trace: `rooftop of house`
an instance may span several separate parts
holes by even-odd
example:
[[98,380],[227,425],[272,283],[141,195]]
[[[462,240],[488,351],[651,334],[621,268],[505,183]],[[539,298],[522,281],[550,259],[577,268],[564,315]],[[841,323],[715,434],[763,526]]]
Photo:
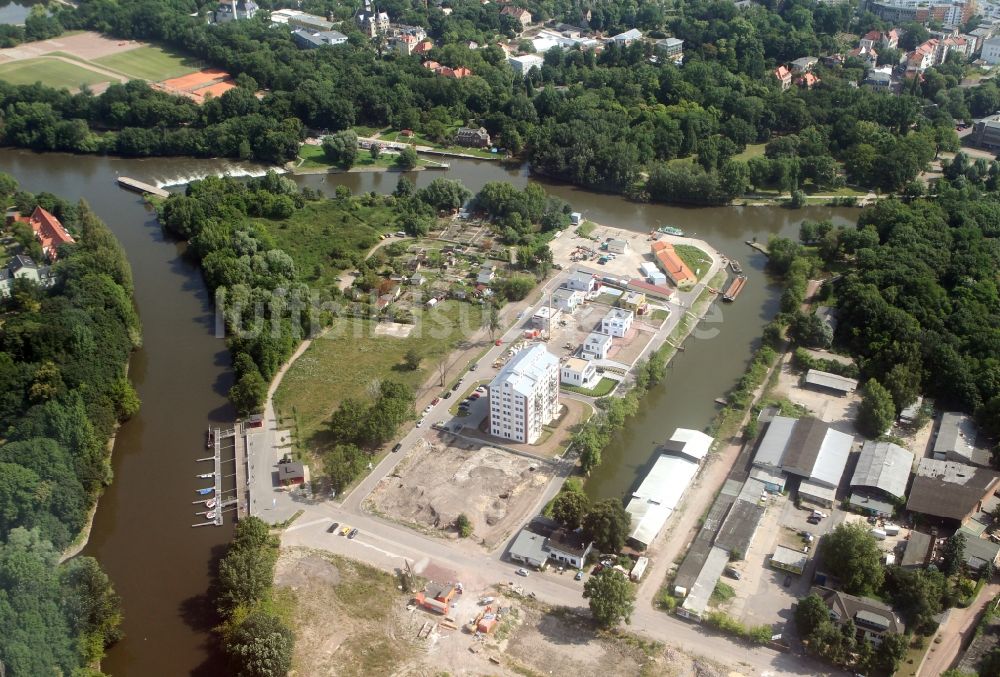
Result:
[[985,495],[997,487],[998,474],[990,470],[953,462],[925,458],[920,460],[906,506],[911,511],[948,519],[962,520],[974,510]]
[[947,412],[942,415],[941,423],[933,448],[934,454],[947,454],[957,456],[966,461],[979,465],[989,465],[989,455],[986,450],[977,450],[974,445],[978,432],[977,426],[969,416],[959,413]]
[[866,441],[863,447],[850,486],[860,486],[877,488],[893,496],[900,498],[904,496],[911,472],[915,454],[893,443],[886,442]]
[[592,367],[592,361],[581,358],[570,357],[562,365],[564,369],[568,369],[577,372],[582,372],[589,367]]
[[864,628],[892,634],[903,634],[905,628],[902,622],[888,605],[869,597],[860,597],[823,587],[816,586],[812,588],[811,592],[817,594],[826,604],[833,614],[843,621],[850,619],[854,620],[855,624]]
[[585,344],[595,344],[602,345],[606,343],[610,343],[612,341],[612,337],[608,334],[601,332],[591,332],[587,337]]

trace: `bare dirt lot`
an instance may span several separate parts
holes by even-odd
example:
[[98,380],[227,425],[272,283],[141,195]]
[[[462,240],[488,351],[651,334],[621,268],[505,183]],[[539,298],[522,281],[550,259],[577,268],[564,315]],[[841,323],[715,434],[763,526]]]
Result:
[[[718,666],[625,634],[597,634],[587,619],[547,609],[507,589],[470,591],[455,598],[457,605],[452,611],[454,630],[439,622],[445,619],[410,604],[411,596],[398,589],[398,579],[361,563],[306,548],[283,548],[274,574],[278,606],[288,609],[296,635],[292,676],[433,675],[531,675],[564,674],[601,677],[635,675],[718,677],[728,674]],[[493,610],[505,612],[498,627],[491,635],[476,637],[461,627],[485,609],[476,600],[487,594],[494,597]]]
[[444,441],[452,435],[429,434],[415,445],[393,475],[382,479],[365,503],[380,514],[426,531],[455,535],[454,523],[459,514],[464,513],[472,523],[474,540],[491,549],[507,536],[526,518],[553,475],[548,465],[491,446],[460,440]]
[[87,60],[91,60],[135,49],[142,47],[145,43],[129,40],[119,40],[103,36],[95,32],[82,32],[72,35],[64,36],[42,41],[25,43],[16,47],[0,50],[0,61],[31,58],[55,52],[61,52]]
[[792,367],[790,356],[786,356],[780,367],[779,381],[773,392],[774,397],[785,397],[795,404],[804,406],[815,416],[835,429],[853,435],[857,434],[854,422],[857,416],[857,409],[860,403],[860,395],[857,391],[845,396],[820,392],[801,386],[802,373]]

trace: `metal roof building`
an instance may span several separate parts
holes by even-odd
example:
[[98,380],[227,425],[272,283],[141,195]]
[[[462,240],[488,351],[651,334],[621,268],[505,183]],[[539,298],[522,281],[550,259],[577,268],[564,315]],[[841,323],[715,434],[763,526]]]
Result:
[[900,498],[904,496],[913,465],[914,454],[894,443],[867,441],[864,445],[855,471],[850,483],[852,487],[861,487],[878,489],[893,497]]
[[700,617],[708,606],[711,596],[715,589],[717,583],[729,561],[729,553],[724,549],[717,547],[712,547],[698,576],[684,601],[682,607],[686,615]]
[[787,450],[781,463],[781,469],[787,473],[797,475],[815,483],[835,488],[839,483],[853,443],[853,436],[833,429],[827,424],[815,418],[805,418],[798,421],[788,442]]
[[766,468],[780,468],[786,449],[797,419],[783,416],[774,416],[759,446],[753,461],[754,465]]
[[699,464],[683,457],[670,454],[661,454],[643,481],[633,494],[626,508],[631,518],[631,527],[629,539],[644,547],[649,545],[659,533],[680,501],[684,493],[698,471]]
[[998,475],[993,471],[964,464],[925,458],[919,462],[916,476],[913,481],[907,503],[907,510],[941,518],[963,522],[974,513],[980,510],[983,503],[997,488]]
[[808,556],[801,552],[781,545],[777,545],[770,561],[772,567],[788,571],[797,574],[802,573],[808,560]]
[[847,394],[855,391],[859,385],[857,380],[814,369],[809,369],[806,374],[804,381],[808,385],[835,391],[841,393]]
[[707,454],[714,440],[711,436],[696,430],[681,428],[677,428],[668,442],[664,443],[664,449],[675,454],[683,455],[697,462],[702,461]]
[[986,449],[977,449],[974,445],[977,434],[977,427],[970,417],[960,413],[948,412],[943,414],[933,449],[933,457],[938,460],[952,461],[988,467],[990,463],[990,455]]

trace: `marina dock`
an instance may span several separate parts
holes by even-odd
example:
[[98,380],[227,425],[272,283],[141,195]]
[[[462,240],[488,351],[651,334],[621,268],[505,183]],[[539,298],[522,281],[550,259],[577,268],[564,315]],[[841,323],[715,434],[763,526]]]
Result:
[[[213,456],[196,459],[200,462],[212,461],[213,465],[211,492],[204,495],[215,499],[215,506],[208,511],[195,513],[207,521],[191,525],[194,527],[216,525],[221,527],[224,523],[223,511],[235,510],[235,521],[241,519],[249,514],[250,489],[247,477],[248,473],[245,429],[241,422],[232,428],[225,430],[218,428],[209,428],[209,448],[213,450]],[[229,472],[228,465],[233,463],[233,469]],[[230,478],[233,484],[223,481]]]
[[126,189],[140,193],[153,195],[158,197],[165,198],[169,197],[169,192],[161,188],[137,180],[129,177],[120,176],[116,178],[118,185]]
[[732,302],[744,288],[747,279],[745,275],[740,275],[733,280],[733,281],[726,290],[723,295],[723,301]]

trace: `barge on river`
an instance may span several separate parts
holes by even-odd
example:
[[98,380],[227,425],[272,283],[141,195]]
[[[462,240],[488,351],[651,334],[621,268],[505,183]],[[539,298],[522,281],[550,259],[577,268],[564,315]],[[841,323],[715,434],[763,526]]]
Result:
[[735,301],[734,300],[744,288],[747,279],[745,275],[738,275],[725,291],[723,295],[723,300],[729,302]]

